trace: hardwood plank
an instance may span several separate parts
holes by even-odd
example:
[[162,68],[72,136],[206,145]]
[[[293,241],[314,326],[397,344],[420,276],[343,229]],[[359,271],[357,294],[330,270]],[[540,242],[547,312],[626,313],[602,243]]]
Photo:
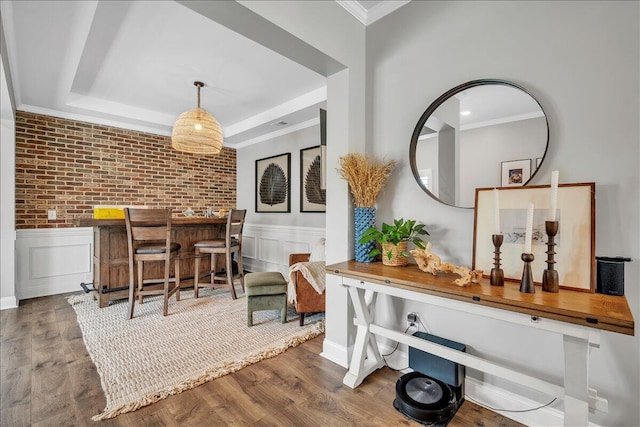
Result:
[[2,341],[2,346],[0,346],[0,367],[8,369],[14,369],[23,366],[31,366],[31,338],[28,336],[23,336],[21,337],[16,337]]
[[27,365],[26,366],[10,367],[6,369],[3,367],[0,373],[0,410],[4,411],[5,409],[16,406],[31,405],[31,366]]
[[17,405],[4,408],[0,411],[0,425],[4,426],[21,427],[26,427],[31,426],[30,412],[31,404],[24,404],[22,405]]
[[44,420],[32,423],[32,427],[49,427],[53,426],[60,427],[76,427],[78,423],[75,417],[75,413],[72,411],[60,411],[50,416],[47,416]]
[[27,337],[30,341],[32,324],[31,306],[28,304],[15,309],[5,310],[10,312],[6,319],[7,322],[5,331],[2,337],[2,342],[16,338],[23,338]]
[[17,310],[11,309],[0,310],[0,338],[1,340],[4,336],[5,331],[7,322],[11,316],[12,313],[16,311]]
[[260,401],[256,401],[246,394],[235,378],[233,374],[215,380],[204,385],[208,389],[208,393],[203,395],[204,398],[221,418],[237,423],[237,425],[251,425],[271,412],[271,408],[267,407]]
[[201,392],[201,387],[184,392],[178,396],[173,396],[167,399],[165,406],[178,425],[225,425],[224,419],[216,415],[212,407],[206,400]]

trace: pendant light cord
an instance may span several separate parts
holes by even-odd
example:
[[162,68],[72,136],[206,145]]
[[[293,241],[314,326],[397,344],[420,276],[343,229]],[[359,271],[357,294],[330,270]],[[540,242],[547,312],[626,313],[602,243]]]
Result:
[[205,85],[201,82],[197,81],[193,83],[197,88],[197,108],[200,108],[200,89]]

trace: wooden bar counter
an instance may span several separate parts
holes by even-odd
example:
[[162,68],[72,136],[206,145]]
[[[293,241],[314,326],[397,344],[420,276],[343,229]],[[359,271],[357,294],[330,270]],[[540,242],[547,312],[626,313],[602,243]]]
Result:
[[[101,308],[108,306],[110,300],[128,298],[129,276],[127,237],[125,219],[107,219],[77,218],[73,224],[78,227],[92,227],[94,235],[93,278],[93,286],[97,291],[97,297]],[[195,242],[215,238],[224,238],[226,218],[182,217],[172,218],[172,240],[181,245],[181,259],[180,267],[182,286],[192,286],[192,280],[194,272],[194,261],[193,254]],[[145,278],[163,277],[162,263],[152,263],[149,268],[145,268]],[[209,257],[203,257],[201,267],[203,271],[209,271]],[[220,262],[219,268],[223,268],[224,263]],[[171,264],[171,274],[175,273]]]

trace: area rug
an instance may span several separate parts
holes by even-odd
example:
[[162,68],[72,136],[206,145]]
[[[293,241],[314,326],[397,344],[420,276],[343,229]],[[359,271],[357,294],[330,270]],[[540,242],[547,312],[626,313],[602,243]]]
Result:
[[68,299],[75,310],[86,347],[96,367],[106,399],[106,407],[102,413],[92,417],[94,421],[111,418],[140,408],[225,375],[235,372],[249,365],[275,356],[324,332],[324,316],[320,314],[305,317],[305,326],[299,327],[298,316],[293,309],[289,310],[286,324],[280,323],[280,311],[262,311],[254,313],[254,326],[247,327],[245,296],[233,300],[228,291],[217,290],[212,292],[200,291],[200,298],[195,299],[192,291],[182,291],[179,303],[172,298],[169,304],[169,316],[162,316],[162,296],[146,298],[143,304],[136,304],[134,318],[128,321],[128,301],[113,303],[108,307],[100,308],[91,294],[73,296]]

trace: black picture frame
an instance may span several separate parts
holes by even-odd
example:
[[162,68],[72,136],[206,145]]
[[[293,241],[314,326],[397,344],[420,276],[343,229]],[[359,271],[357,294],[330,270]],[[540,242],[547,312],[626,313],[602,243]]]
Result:
[[326,189],[322,188],[322,180],[321,172],[322,164],[321,145],[300,150],[300,212],[326,212]]
[[255,160],[255,213],[291,213],[291,153],[285,153],[261,159]]

